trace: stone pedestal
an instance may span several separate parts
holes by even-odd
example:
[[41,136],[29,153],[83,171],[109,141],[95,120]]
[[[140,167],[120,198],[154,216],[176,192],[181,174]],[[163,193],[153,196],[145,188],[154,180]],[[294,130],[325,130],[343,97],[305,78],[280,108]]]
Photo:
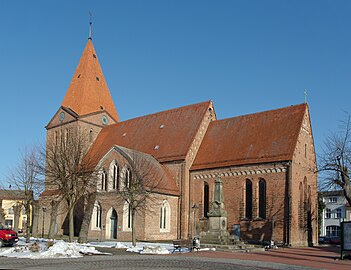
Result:
[[201,243],[209,243],[216,244],[227,245],[229,241],[229,234],[227,230],[227,212],[224,208],[224,197],[223,192],[222,183],[219,178],[215,183],[215,187],[214,200],[212,205],[211,210],[208,214],[209,220],[209,231],[200,233]]

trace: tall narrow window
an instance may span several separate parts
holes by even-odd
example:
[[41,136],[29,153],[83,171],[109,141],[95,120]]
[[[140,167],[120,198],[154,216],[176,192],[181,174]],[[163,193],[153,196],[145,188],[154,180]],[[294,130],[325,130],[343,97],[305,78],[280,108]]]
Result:
[[267,218],[266,217],[266,183],[264,179],[260,179],[259,182],[259,217],[263,219]]
[[132,213],[130,204],[128,204],[128,228],[132,228]]
[[170,225],[170,207],[168,202],[166,201],[164,201],[161,206],[160,211],[160,230],[163,231],[169,231]]
[[107,191],[107,181],[106,172],[104,171],[102,171],[101,176],[101,190],[103,190]]
[[126,172],[125,182],[125,186],[126,188],[130,188],[131,186],[131,173],[129,169],[127,169]]
[[118,191],[119,187],[119,169],[118,164],[114,164],[113,167],[113,189],[117,189]]
[[92,220],[91,225],[92,229],[100,229],[101,227],[101,221],[102,209],[99,203],[97,201],[94,203],[94,207],[91,220]]
[[246,192],[245,209],[245,216],[246,218],[251,220],[252,218],[252,182],[248,179],[246,179]]
[[132,227],[132,212],[131,205],[127,202],[125,202],[123,206],[123,230],[126,231],[131,231]]
[[209,186],[207,182],[204,182],[204,211],[203,216],[207,218],[208,217],[209,207]]

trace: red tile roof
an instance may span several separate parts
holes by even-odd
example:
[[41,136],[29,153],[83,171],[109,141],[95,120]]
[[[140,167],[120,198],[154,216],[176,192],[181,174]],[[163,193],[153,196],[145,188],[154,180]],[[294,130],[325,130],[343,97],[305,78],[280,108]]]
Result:
[[189,150],[190,146],[212,101],[205,102],[174,109],[161,112],[129,120],[108,126],[103,128],[92,146],[89,152],[95,159],[99,160],[115,145],[121,146],[152,155],[160,162],[184,159]]
[[70,108],[80,116],[98,111],[105,110],[117,121],[119,120],[112,98],[100,66],[92,41],[89,39],[82,55],[64,99],[62,103],[62,106]]
[[22,190],[0,190],[0,200],[26,200],[27,198],[24,191]]
[[237,165],[261,163],[266,162],[285,161],[292,160],[298,137],[307,105],[301,104],[280,109],[247,115],[221,120],[211,122],[200,147],[191,170]]
[[40,197],[50,196],[54,196],[54,195],[56,196],[61,194],[61,191],[59,190],[47,190],[43,191],[40,195]]

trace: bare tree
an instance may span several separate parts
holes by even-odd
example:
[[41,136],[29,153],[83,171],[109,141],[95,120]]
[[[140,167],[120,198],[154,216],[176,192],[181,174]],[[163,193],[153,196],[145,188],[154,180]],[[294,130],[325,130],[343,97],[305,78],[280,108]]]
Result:
[[136,215],[139,215],[143,213],[152,211],[151,205],[156,199],[155,194],[166,186],[166,175],[165,170],[152,156],[122,147],[118,147],[118,152],[127,160],[129,167],[125,174],[124,180],[121,186],[117,191],[121,202],[125,202],[129,205],[127,210],[131,218],[132,238],[132,245],[136,246],[136,236],[135,221]]
[[342,121],[339,130],[328,136],[325,142],[324,146],[323,153],[320,157],[320,166],[319,171],[323,173],[323,181],[320,188],[323,190],[342,189],[345,197],[349,204],[351,205],[351,195],[350,178],[349,169],[351,165],[351,115],[347,113],[345,121]]
[[37,148],[33,147],[33,148],[25,150],[21,155],[19,162],[16,167],[12,170],[7,178],[7,180],[12,187],[18,190],[23,191],[24,196],[23,201],[19,201],[14,207],[15,217],[15,222],[14,226],[16,230],[18,227],[18,219],[22,206],[24,207],[27,218],[26,235],[26,242],[30,242],[29,241],[31,235],[33,220],[31,220],[31,212],[34,208],[34,201],[39,195],[42,191],[44,186],[44,181],[39,172],[39,154]]
[[46,185],[53,189],[59,190],[59,194],[54,201],[55,204],[62,200],[66,202],[68,211],[69,223],[69,241],[73,242],[74,234],[74,209],[80,199],[87,194],[95,190],[96,190],[96,177],[93,156],[86,154],[90,144],[86,132],[81,131],[77,128],[61,129],[56,135],[53,141],[47,142],[46,151],[43,151],[43,155],[46,159],[45,173],[46,175]]

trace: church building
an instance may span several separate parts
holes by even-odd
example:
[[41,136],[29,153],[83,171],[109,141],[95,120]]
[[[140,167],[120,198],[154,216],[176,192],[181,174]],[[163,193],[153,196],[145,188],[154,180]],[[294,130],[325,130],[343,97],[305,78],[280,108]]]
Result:
[[[239,233],[242,240],[256,242],[272,240],[291,246],[317,244],[317,187],[316,158],[309,111],[307,103],[226,119],[217,119],[214,105],[211,100],[121,121],[119,117],[103,74],[91,38],[89,38],[69,87],[58,110],[46,127],[48,145],[60,131],[75,127],[89,134],[89,155],[93,155],[99,172],[96,183],[97,194],[89,226],[88,239],[126,241],[131,241],[131,219],[128,203],[118,200],[118,191],[128,184],[134,171],[130,169],[130,160],[136,158],[141,160],[137,169],[140,175],[153,171],[145,178],[156,183],[150,191],[154,196],[145,211],[135,217],[136,239],[156,241],[193,238],[195,225],[197,234],[208,231],[208,216],[213,201],[215,180],[220,179],[223,184],[224,203],[227,214],[227,230],[230,234]],[[40,203],[44,207],[39,222],[43,227],[38,231],[48,232],[50,220],[50,202],[59,192],[48,182],[40,198]],[[55,226],[57,235],[65,234],[64,223],[68,212],[58,212]]]

